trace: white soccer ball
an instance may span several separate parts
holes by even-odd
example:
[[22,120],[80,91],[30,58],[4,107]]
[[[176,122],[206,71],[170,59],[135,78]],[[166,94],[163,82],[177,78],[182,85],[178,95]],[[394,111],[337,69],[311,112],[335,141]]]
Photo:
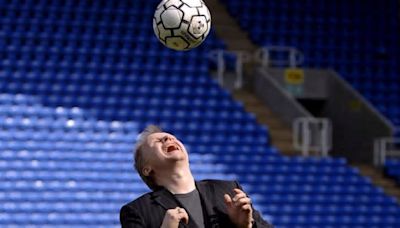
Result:
[[205,3],[201,0],[162,0],[155,11],[153,21],[153,27],[155,34],[160,41],[169,48],[176,50],[188,50],[199,46],[205,39],[210,32],[211,24],[211,15]]

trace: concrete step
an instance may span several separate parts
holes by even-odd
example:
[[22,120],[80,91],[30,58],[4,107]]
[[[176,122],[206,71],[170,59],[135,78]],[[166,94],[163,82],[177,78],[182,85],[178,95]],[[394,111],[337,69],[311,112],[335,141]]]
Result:
[[241,29],[237,28],[236,26],[228,25],[215,25],[218,30],[218,32],[226,34],[235,34],[235,36],[231,38],[233,39],[231,40],[238,39],[248,39],[248,37],[247,33],[242,32]]
[[247,99],[244,101],[248,104],[247,109],[256,112],[261,112],[267,114],[268,116],[272,116],[273,114],[272,112],[261,103],[259,102],[261,101],[255,100],[254,98],[252,99]]
[[246,39],[241,38],[243,39],[239,39],[225,40],[225,42],[229,50],[238,51],[243,51],[254,52],[257,48],[257,47],[251,44],[249,44],[246,40]]
[[280,140],[291,143],[293,139],[291,132],[285,129],[278,129],[276,130],[272,130],[270,134],[273,139]]
[[284,127],[281,122],[275,119],[270,119],[265,117],[261,117],[257,116],[257,121],[262,124],[266,125],[270,131],[273,130],[271,131],[282,129],[280,128]]
[[283,155],[292,156],[298,156],[299,154],[299,152],[295,151],[291,143],[279,142],[272,142],[272,143]]
[[236,21],[230,18],[220,17],[214,16],[221,14],[220,12],[216,11],[215,13],[211,15],[212,17],[212,21],[213,25],[217,27],[220,26],[230,26],[234,25],[237,26]]
[[224,25],[228,25],[229,26],[234,25],[239,27],[236,20],[232,17],[231,17],[229,13],[225,7],[226,6],[220,3],[220,2],[216,0],[213,0],[206,3],[210,11],[212,19],[212,22],[214,26]]
[[371,180],[373,184],[382,188],[386,194],[390,195],[396,198],[399,203],[400,203],[400,189],[397,183],[393,180],[385,176],[382,169],[374,167],[374,166],[367,164],[358,164],[356,163],[352,165],[358,168],[361,174],[371,179]]
[[210,10],[213,22],[212,23],[218,37],[226,43],[228,51],[243,50],[249,51],[254,50],[254,46],[245,31],[241,29],[241,28],[235,19],[229,13],[224,4],[217,0],[210,0],[205,2]]
[[258,122],[268,127],[270,135],[271,143],[274,146],[279,149],[282,154],[290,156],[298,156],[299,152],[295,151],[292,144],[292,136],[291,129],[284,124],[271,112],[269,108],[264,105],[256,96],[249,92],[244,90],[238,90],[233,93],[234,99],[241,101],[244,105],[247,111],[254,113],[256,117]]

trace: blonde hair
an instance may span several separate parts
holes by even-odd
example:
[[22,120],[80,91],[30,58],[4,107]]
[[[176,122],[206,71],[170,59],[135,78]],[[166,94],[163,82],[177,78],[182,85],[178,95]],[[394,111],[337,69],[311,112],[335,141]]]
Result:
[[144,155],[145,151],[145,147],[144,146],[147,140],[148,136],[154,133],[158,133],[163,132],[161,128],[155,125],[148,125],[139,135],[139,137],[135,146],[134,153],[134,166],[140,176],[145,183],[150,189],[155,190],[160,187],[157,184],[152,176],[152,172],[147,176],[143,174],[143,169],[146,164],[146,161]]

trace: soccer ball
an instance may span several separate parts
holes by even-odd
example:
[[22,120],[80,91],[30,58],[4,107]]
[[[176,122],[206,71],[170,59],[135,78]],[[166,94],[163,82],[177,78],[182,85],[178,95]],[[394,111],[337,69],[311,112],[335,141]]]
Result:
[[209,11],[203,0],[162,0],[155,11],[153,21],[153,27],[155,34],[160,41],[162,43],[167,47],[172,49],[181,51],[184,50],[189,50],[198,46],[206,39],[211,27],[211,16]]

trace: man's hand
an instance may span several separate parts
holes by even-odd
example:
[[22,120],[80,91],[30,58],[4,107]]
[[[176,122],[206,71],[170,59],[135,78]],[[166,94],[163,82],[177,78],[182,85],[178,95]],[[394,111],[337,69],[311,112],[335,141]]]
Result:
[[179,223],[181,220],[187,224],[188,224],[189,218],[189,217],[186,211],[182,208],[176,207],[175,209],[171,209],[167,210],[166,214],[165,214],[161,228],[178,228],[179,224]]
[[234,190],[235,194],[233,198],[232,198],[227,194],[224,195],[224,198],[227,209],[228,214],[232,222],[239,228],[250,228],[252,227],[253,215],[252,217],[253,210],[251,206],[251,199],[247,197],[247,196],[242,190],[235,188]]

